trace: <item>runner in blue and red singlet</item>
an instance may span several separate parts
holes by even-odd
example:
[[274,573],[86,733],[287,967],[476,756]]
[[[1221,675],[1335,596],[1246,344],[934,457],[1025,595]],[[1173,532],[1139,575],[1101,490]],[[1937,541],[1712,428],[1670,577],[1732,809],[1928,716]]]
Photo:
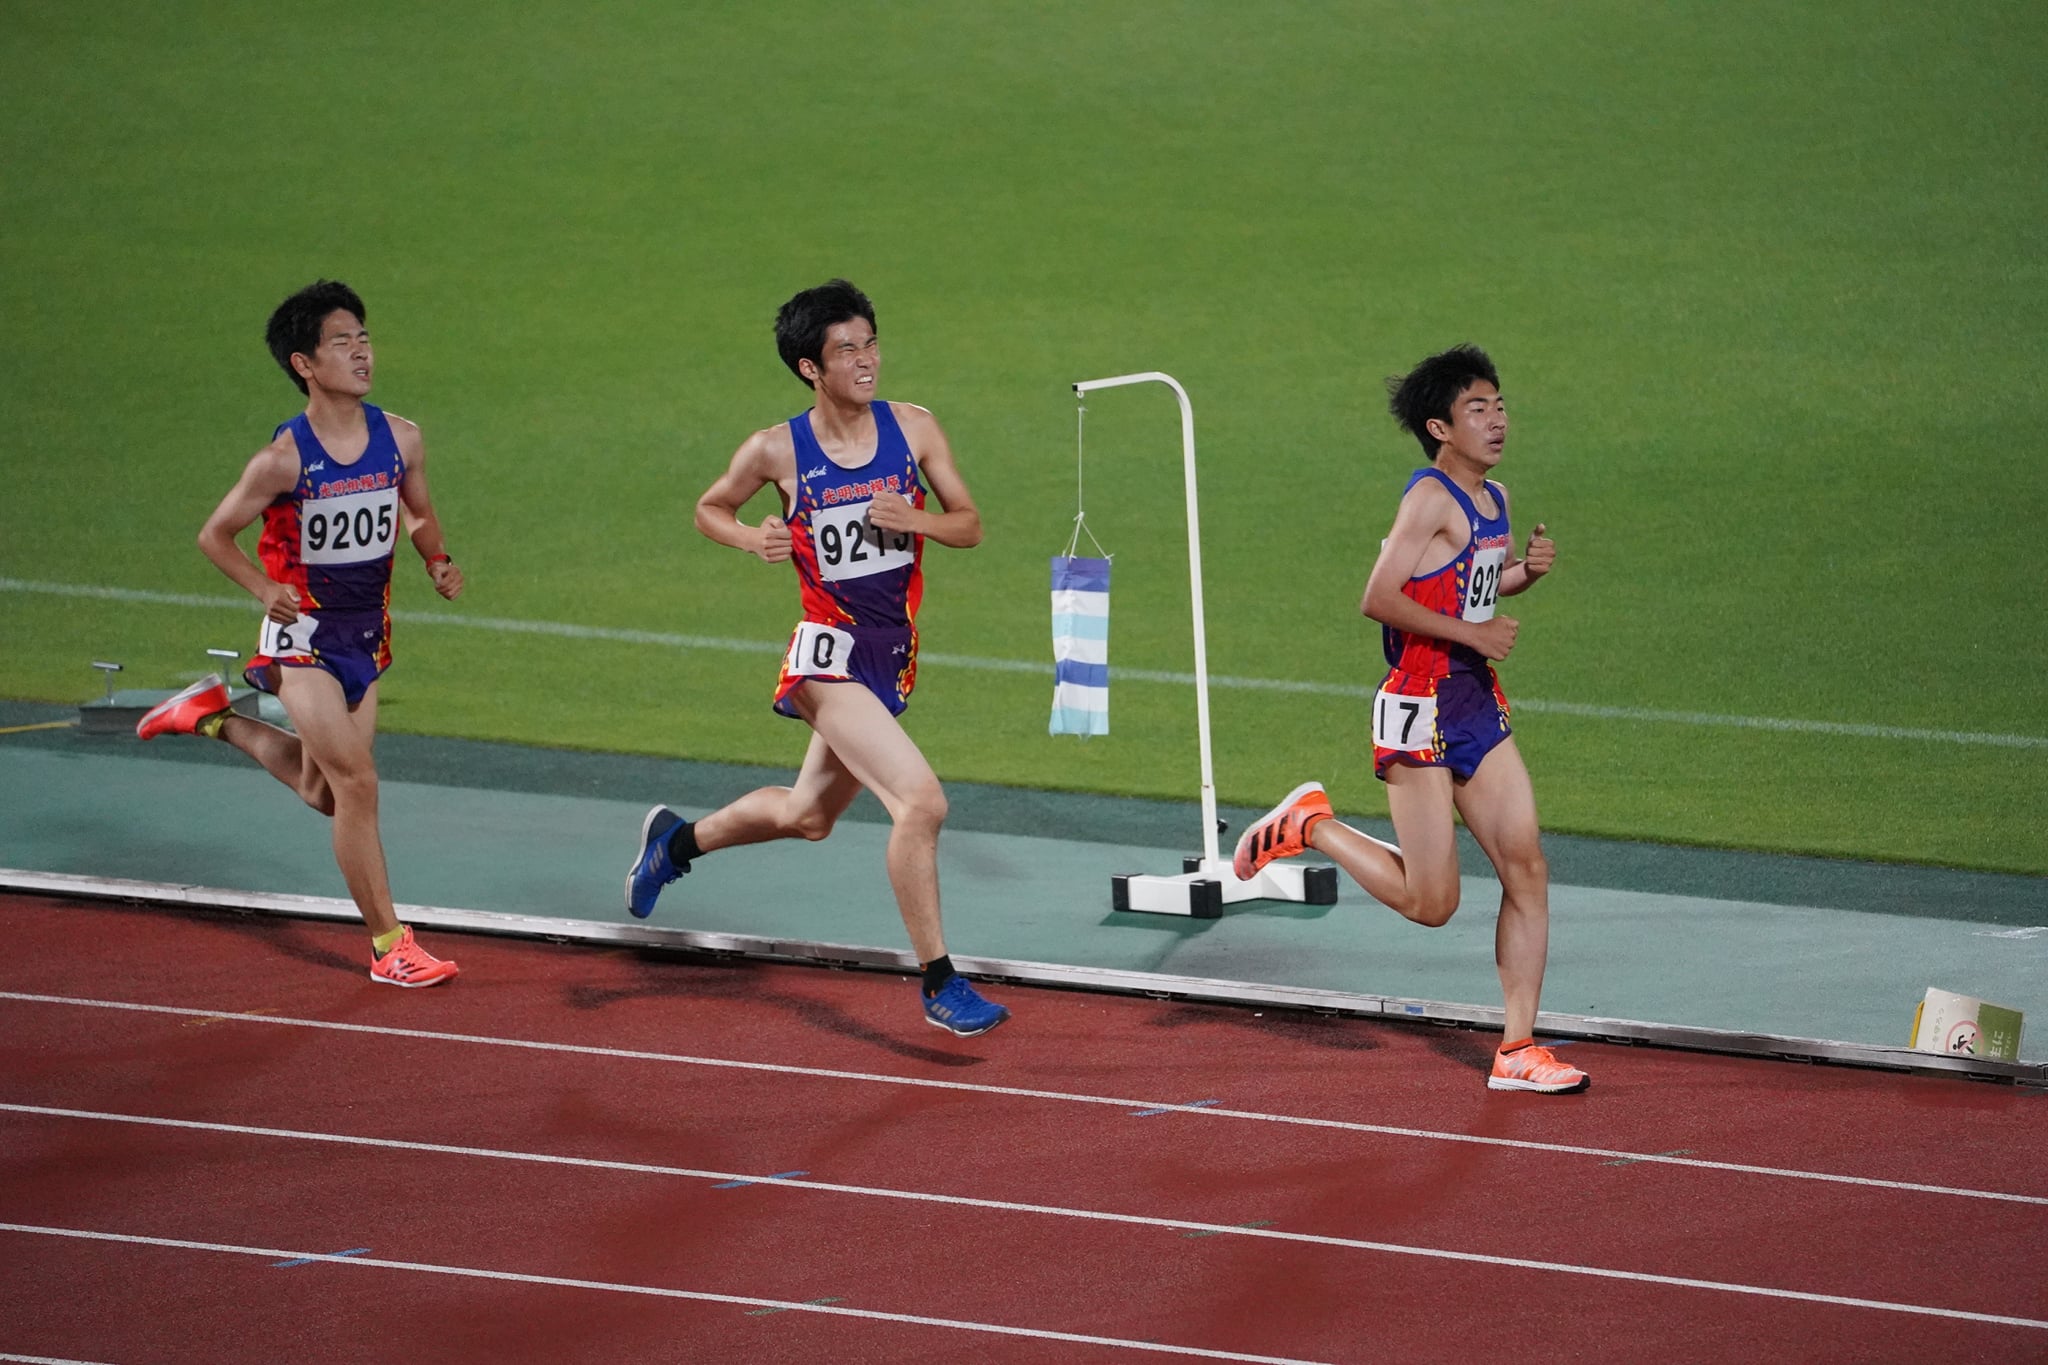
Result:
[[1411,477],[1367,584],[1362,611],[1382,624],[1388,670],[1373,699],[1374,770],[1384,781],[1398,848],[1337,822],[1321,784],[1306,782],[1245,832],[1236,850],[1235,875],[1248,880],[1271,860],[1314,849],[1332,858],[1372,895],[1418,925],[1442,926],[1458,907],[1460,888],[1454,814],[1462,818],[1495,867],[1503,889],[1495,956],[1503,989],[1505,1036],[1488,1077],[1489,1088],[1563,1094],[1587,1089],[1588,1077],[1534,1042],[1533,1033],[1547,957],[1548,881],[1530,778],[1508,728],[1509,708],[1492,666],[1511,652],[1520,623],[1495,611],[1499,598],[1523,593],[1553,567],[1556,549],[1538,523],[1520,558],[1513,554],[1506,489],[1487,477],[1501,460],[1509,425],[1496,371],[1483,351],[1465,345],[1431,357],[1391,385],[1391,412],[1432,462]]
[[[142,739],[178,733],[221,739],[247,753],[315,809],[332,816],[335,860],[372,937],[371,977],[407,988],[433,985],[456,976],[456,964],[432,957],[395,916],[377,818],[377,778],[373,758],[378,679],[391,663],[389,601],[394,549],[403,522],[439,594],[452,599],[462,590],[463,576],[447,553],[426,482],[424,446],[417,426],[367,403],[374,363],[362,299],[344,284],[322,280],[286,299],[269,320],[266,337],[274,359],[308,399],[304,413],[278,426],[200,531],[199,546],[220,570],[264,605],[257,649],[244,674],[249,684],[278,696],[294,727],[290,731],[232,711],[228,690],[217,675],[202,679],[146,714],[137,728]],[[238,534],[261,518],[258,565],[235,544]]]
[[[943,938],[935,850],[947,803],[935,773],[898,721],[915,683],[924,542],[967,548],[981,541],[981,520],[938,422],[924,408],[877,398],[880,355],[872,304],[845,280],[835,280],[789,299],[777,315],[776,340],[784,363],[814,394],[810,410],[748,438],[696,505],[696,525],[706,536],[772,564],[795,563],[802,613],[783,658],[773,704],[779,714],[807,722],[814,734],[793,785],[758,789],[692,823],[662,805],[648,811],[625,883],[626,908],[639,918],[651,914],[662,888],[689,870],[691,860],[718,849],[782,838],[824,839],[863,786],[874,793],[892,817],[887,872],[921,970],[926,1021],[964,1037],[986,1032],[1008,1018],[1008,1010],[983,998],[954,970]],[[784,511],[750,528],[737,513],[758,491],[773,486]]]

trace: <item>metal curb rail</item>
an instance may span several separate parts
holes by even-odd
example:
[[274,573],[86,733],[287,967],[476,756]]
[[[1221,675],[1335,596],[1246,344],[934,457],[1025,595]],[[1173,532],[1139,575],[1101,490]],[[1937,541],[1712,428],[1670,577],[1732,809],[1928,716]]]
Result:
[[[954,955],[957,967],[975,976],[1052,987],[1471,1027],[1499,1028],[1503,1011],[1494,1007],[1126,970]],[[1539,1032],[1547,1036],[1954,1076],[2048,1088],[2048,1062],[2006,1062],[1926,1052],[1910,1048],[1547,1012],[1538,1015]],[[919,965],[908,950],[634,924],[616,924],[456,908],[401,904],[394,908],[407,923],[450,931],[743,957],[770,961],[914,973]],[[0,868],[0,890],[122,902],[242,911],[309,919],[357,921],[359,912],[348,900]]]

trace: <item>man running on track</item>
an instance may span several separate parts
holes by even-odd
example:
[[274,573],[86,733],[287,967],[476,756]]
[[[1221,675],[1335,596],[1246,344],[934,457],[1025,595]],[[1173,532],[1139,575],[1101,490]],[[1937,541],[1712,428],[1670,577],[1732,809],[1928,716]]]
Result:
[[[692,823],[662,805],[648,812],[625,886],[628,910],[646,918],[664,886],[688,871],[692,860],[719,849],[783,838],[824,839],[863,786],[879,797],[893,821],[886,858],[889,878],[921,969],[927,1021],[963,1037],[983,1033],[1009,1018],[1008,1010],[981,997],[952,967],[942,933],[935,848],[948,804],[933,770],[898,721],[914,684],[924,543],[971,548],[983,538],[980,518],[937,420],[921,407],[876,398],[880,360],[873,308],[866,296],[840,279],[790,298],[777,315],[776,339],[783,362],[814,394],[809,411],[748,437],[696,506],[696,526],[707,537],[772,563],[795,562],[803,610],[782,665],[774,701],[776,713],[806,722],[814,733],[793,786],[760,788]],[[783,514],[746,527],[736,513],[755,493],[771,484],[780,494]]]
[[[322,280],[287,299],[270,317],[265,340],[277,362],[309,400],[303,413],[280,426],[205,523],[197,542],[210,561],[265,606],[258,648],[244,675],[249,684],[279,697],[296,733],[232,712],[228,690],[217,675],[204,678],[148,712],[138,725],[139,738],[181,733],[221,739],[249,755],[315,809],[332,817],[333,854],[372,938],[371,979],[403,987],[430,986],[455,977],[458,965],[431,956],[395,916],[378,823],[378,782],[372,756],[379,676],[391,664],[389,603],[394,547],[402,519],[438,593],[453,600],[463,588],[463,576],[447,553],[428,490],[420,428],[368,403],[374,360],[362,300],[345,284]],[[261,517],[260,568],[237,546],[236,536]]]
[[1271,860],[1313,849],[1331,858],[1372,895],[1418,925],[1441,926],[1457,910],[1460,888],[1453,813],[1461,817],[1492,863],[1503,886],[1495,954],[1504,994],[1505,1034],[1488,1079],[1489,1088],[1560,1093],[1586,1090],[1590,1078],[1533,1041],[1547,952],[1548,881],[1531,782],[1508,726],[1509,707],[1489,660],[1505,659],[1516,641],[1518,621],[1496,614],[1497,599],[1526,591],[1555,565],[1555,546],[1537,523],[1521,558],[1512,554],[1507,491],[1486,477],[1501,458],[1509,425],[1495,367],[1477,347],[1461,346],[1431,357],[1389,385],[1393,417],[1419,441],[1430,465],[1413,473],[1365,588],[1362,611],[1381,624],[1388,671],[1373,702],[1374,771],[1385,782],[1398,849],[1338,822],[1320,783],[1305,783],[1244,832],[1235,853],[1234,873],[1245,880]]

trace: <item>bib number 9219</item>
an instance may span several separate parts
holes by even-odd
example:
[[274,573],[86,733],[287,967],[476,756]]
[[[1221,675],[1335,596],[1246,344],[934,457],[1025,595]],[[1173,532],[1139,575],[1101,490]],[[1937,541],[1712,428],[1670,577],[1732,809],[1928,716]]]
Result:
[[889,531],[873,526],[866,518],[871,503],[860,502],[812,512],[811,529],[821,580],[836,581],[858,578],[910,565],[914,561],[915,534],[907,531]]
[[1437,727],[1437,700],[1435,696],[1410,696],[1382,689],[1375,694],[1373,716],[1373,740],[1376,747],[1407,752],[1425,751],[1434,747]]

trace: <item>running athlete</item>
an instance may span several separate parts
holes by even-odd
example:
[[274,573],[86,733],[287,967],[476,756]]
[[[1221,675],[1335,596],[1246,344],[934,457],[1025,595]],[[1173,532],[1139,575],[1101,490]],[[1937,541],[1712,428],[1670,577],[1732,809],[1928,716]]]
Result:
[[[793,786],[760,788],[692,823],[663,805],[648,812],[626,882],[627,909],[638,918],[650,915],[661,890],[709,851],[783,838],[824,839],[862,786],[874,793],[892,817],[887,872],[921,969],[926,1020],[963,1037],[984,1033],[1010,1017],[1007,1009],[984,999],[953,969],[942,934],[935,849],[948,804],[935,773],[898,721],[915,682],[924,542],[969,549],[983,538],[980,518],[938,422],[923,407],[876,398],[880,357],[873,308],[866,296],[842,278],[798,294],[779,310],[775,335],[783,362],[814,394],[810,410],[749,437],[696,505],[695,524],[705,536],[774,564],[795,561],[803,612],[784,657],[772,705],[778,714],[806,722],[814,733]],[[744,526],[737,512],[758,490],[773,485],[784,512]]]
[[[265,338],[276,361],[308,399],[304,413],[279,426],[202,527],[197,543],[210,560],[265,607],[258,647],[243,676],[250,685],[279,696],[296,734],[230,710],[229,692],[217,675],[204,678],[148,712],[137,726],[141,739],[182,733],[220,739],[245,752],[322,814],[331,815],[334,857],[372,938],[371,979],[403,987],[428,987],[456,976],[457,964],[430,955],[395,915],[378,824],[378,781],[372,757],[379,677],[391,663],[389,601],[394,548],[402,522],[440,595],[451,600],[463,590],[463,575],[447,552],[429,494],[420,428],[364,401],[371,387],[373,356],[362,300],[345,284],[321,280],[288,298],[270,317]],[[261,517],[260,568],[237,546],[236,536]]]
[[1521,594],[1553,568],[1556,548],[1539,522],[1519,558],[1512,553],[1507,490],[1487,477],[1501,459],[1509,424],[1495,368],[1483,352],[1467,344],[1433,356],[1389,384],[1392,415],[1419,442],[1431,465],[1413,473],[1365,588],[1362,611],[1381,624],[1388,671],[1373,702],[1374,771],[1385,783],[1398,849],[1338,822],[1320,783],[1305,783],[1243,833],[1233,868],[1243,880],[1274,859],[1313,849],[1335,860],[1369,893],[1415,923],[1433,927],[1446,923],[1458,907],[1460,890],[1453,811],[1462,818],[1497,871],[1503,890],[1496,935],[1496,960],[1504,994],[1505,1036],[1492,1064],[1489,1088],[1557,1093],[1583,1091],[1591,1080],[1533,1041],[1547,952],[1548,881],[1531,782],[1508,726],[1509,707],[1490,662],[1506,659],[1518,636],[1518,621],[1495,611],[1499,597]]

